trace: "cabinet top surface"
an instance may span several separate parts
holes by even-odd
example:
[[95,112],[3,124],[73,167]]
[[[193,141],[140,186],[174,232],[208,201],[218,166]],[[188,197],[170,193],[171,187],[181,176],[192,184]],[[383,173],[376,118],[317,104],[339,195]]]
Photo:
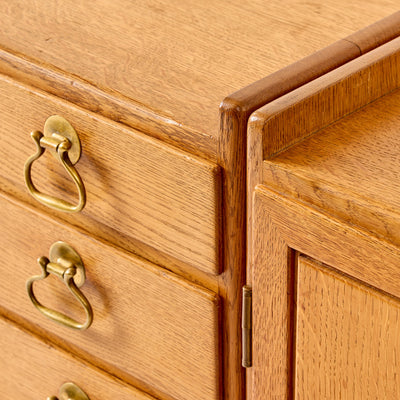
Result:
[[299,144],[289,149],[270,160],[264,162],[264,173],[268,180],[275,179],[283,190],[291,192],[296,196],[344,219],[349,222],[363,227],[386,238],[390,241],[400,244],[400,138],[400,90],[396,90],[311,136]]
[[237,0],[206,1],[152,0],[137,1],[125,0],[79,0],[46,1],[42,0],[18,0],[8,1],[0,0],[1,23],[0,30],[0,46],[79,77],[99,88],[121,94],[143,109],[148,109],[191,130],[218,139],[218,105],[227,95],[308,55],[378,20],[398,11],[398,0],[357,0],[350,3],[344,0],[326,0],[322,2],[306,2],[302,0],[278,0],[245,2]]

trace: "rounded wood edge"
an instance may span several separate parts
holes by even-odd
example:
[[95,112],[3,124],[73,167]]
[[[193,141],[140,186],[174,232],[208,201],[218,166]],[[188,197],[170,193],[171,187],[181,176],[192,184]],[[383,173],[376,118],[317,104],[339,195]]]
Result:
[[360,50],[362,54],[364,54],[385,43],[392,40],[398,36],[400,36],[400,11],[399,11],[357,32],[345,38],[346,40],[355,44]]
[[[379,68],[390,68],[392,59],[400,54],[400,36],[393,40],[329,72],[256,110],[250,117],[248,129],[253,140],[261,140],[263,144],[263,160],[271,158],[283,150],[296,143],[305,137],[363,106],[394,89],[398,86],[397,76],[391,75],[392,81],[385,79],[385,86],[380,79],[370,80],[366,74],[367,70],[378,73]],[[368,89],[363,96],[352,102],[346,102],[346,107],[333,107],[343,101],[343,98],[338,95],[338,91],[351,84],[350,80],[361,82],[368,78]],[[312,109],[308,108],[317,101],[326,95],[332,106],[337,112],[324,119],[322,114],[317,115],[316,106]],[[299,126],[296,119],[296,108],[304,113],[307,109],[309,119],[314,118],[313,125]],[[279,130],[279,135],[273,135],[272,124],[277,123],[286,115],[283,130]],[[351,96],[348,90],[344,90],[342,95]],[[355,88],[360,85],[351,85]]]

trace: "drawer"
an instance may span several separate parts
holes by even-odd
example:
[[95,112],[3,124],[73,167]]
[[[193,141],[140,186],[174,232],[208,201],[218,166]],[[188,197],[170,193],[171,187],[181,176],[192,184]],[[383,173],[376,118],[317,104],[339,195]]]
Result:
[[49,396],[57,395],[62,384],[71,381],[80,387],[88,396],[90,400],[155,400],[149,396],[106,374],[92,368],[62,351],[44,342],[15,326],[0,319],[1,354],[0,363],[0,393],[2,399],[21,399],[30,400],[45,399]]
[[[158,260],[160,256],[171,262],[177,260],[208,273],[215,274],[219,272],[219,254],[220,172],[218,166],[185,153],[134,130],[78,108],[50,95],[30,89],[3,76],[0,80],[0,132],[3,142],[0,148],[0,157],[6,167],[0,170],[0,186],[5,190],[13,191],[15,195],[58,217],[84,229],[92,234],[113,242],[127,249],[132,250],[149,259]],[[82,146],[82,156],[76,166],[86,188],[87,202],[82,212],[71,214],[43,207],[26,192],[23,175],[24,162],[36,151],[30,136],[32,130],[42,130],[46,119],[53,114],[61,115],[69,121],[78,133]],[[59,162],[47,152],[33,164],[32,181],[40,191],[77,204],[77,190]]]
[[[150,386],[158,393],[168,395],[177,400],[207,399],[219,399],[219,305],[217,295],[153,265],[52,221],[49,217],[0,197],[0,252],[3,262],[2,278],[0,284],[0,304],[19,321],[37,327],[43,335],[77,353],[106,370],[132,383]],[[48,256],[51,245],[60,240],[68,243],[79,253],[86,269],[86,281],[81,289],[91,304],[94,315],[93,324],[85,331],[71,330],[48,319],[35,309],[28,296],[25,286],[27,279],[42,272],[36,260],[40,256]],[[47,279],[34,282],[34,292],[40,302],[46,306],[79,320],[84,320],[84,312],[81,306],[72,296],[63,282],[51,274]]]

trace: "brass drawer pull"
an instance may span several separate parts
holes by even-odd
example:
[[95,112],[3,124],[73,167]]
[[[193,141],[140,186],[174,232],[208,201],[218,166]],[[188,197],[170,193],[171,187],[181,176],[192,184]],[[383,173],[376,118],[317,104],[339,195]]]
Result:
[[[81,147],[79,138],[75,130],[66,119],[55,114],[47,119],[44,126],[44,133],[37,131],[32,131],[31,136],[37,147],[37,152],[26,161],[24,168],[25,183],[30,193],[35,199],[49,207],[60,211],[69,212],[77,212],[82,210],[86,202],[86,194],[84,185],[80,176],[74,167],[81,155]],[[76,185],[78,190],[79,200],[77,205],[72,204],[64,200],[43,193],[37,190],[31,179],[31,171],[33,162],[39,158],[45,152],[46,148],[51,151],[64,167]]]
[[76,385],[72,383],[66,383],[61,386],[61,387],[59,391],[59,397],[53,396],[47,398],[47,400],[89,400],[89,397]]
[[[38,262],[42,270],[42,274],[32,277],[28,280],[26,285],[29,297],[36,308],[43,314],[52,320],[65,326],[74,329],[85,330],[91,325],[93,318],[93,313],[91,305],[83,293],[79,289],[85,281],[85,269],[81,258],[73,248],[64,242],[56,242],[50,247],[49,258],[45,257],[39,257]],[[52,274],[63,280],[71,293],[77,299],[84,309],[86,314],[86,321],[81,323],[57,311],[48,308],[44,306],[38,301],[33,292],[33,282],[44,279],[50,274]]]

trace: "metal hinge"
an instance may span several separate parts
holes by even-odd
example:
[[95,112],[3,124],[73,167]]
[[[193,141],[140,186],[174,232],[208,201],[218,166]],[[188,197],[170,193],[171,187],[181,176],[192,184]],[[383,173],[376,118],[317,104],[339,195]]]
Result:
[[250,286],[245,285],[242,289],[242,365],[244,368],[248,368],[252,366],[252,290]]

